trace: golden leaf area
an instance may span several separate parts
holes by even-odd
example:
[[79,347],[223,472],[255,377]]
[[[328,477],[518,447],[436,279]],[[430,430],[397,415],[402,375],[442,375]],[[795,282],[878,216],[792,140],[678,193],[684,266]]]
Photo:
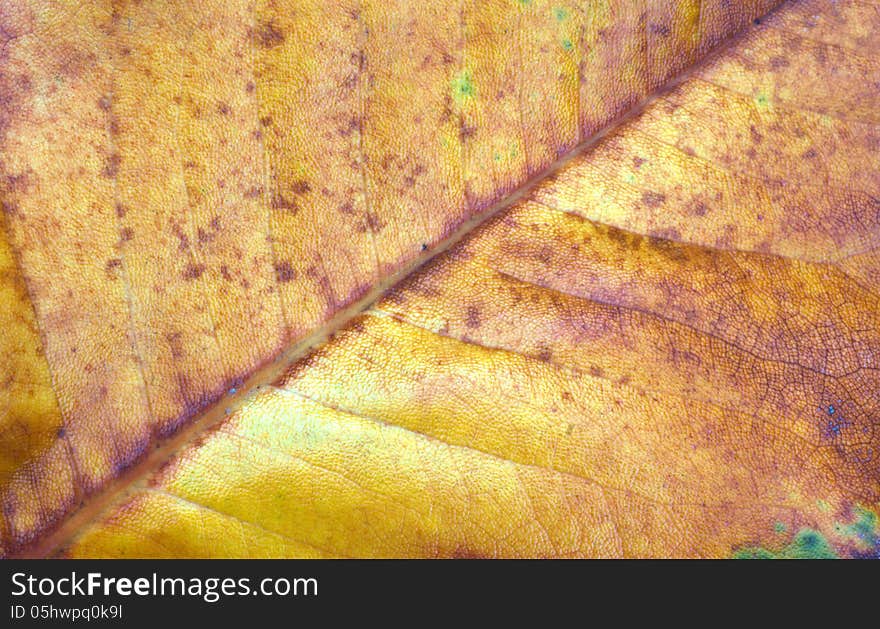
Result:
[[95,557],[860,557],[880,554],[880,303],[880,6],[869,0],[703,0],[203,1],[1,1],[0,34],[0,556]]

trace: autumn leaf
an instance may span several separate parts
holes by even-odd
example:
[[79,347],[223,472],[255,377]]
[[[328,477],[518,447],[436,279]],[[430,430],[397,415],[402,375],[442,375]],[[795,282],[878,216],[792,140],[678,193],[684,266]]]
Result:
[[866,0],[810,0],[778,2],[703,0],[628,2],[221,2],[195,3],[0,4],[0,155],[4,219],[0,252],[0,352],[0,490],[2,555],[93,557],[503,557],[818,557],[878,555],[880,290],[880,9]]

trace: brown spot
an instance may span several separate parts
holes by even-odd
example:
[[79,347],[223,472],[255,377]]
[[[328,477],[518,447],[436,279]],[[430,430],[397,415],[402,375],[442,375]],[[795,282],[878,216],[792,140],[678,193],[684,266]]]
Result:
[[679,231],[674,228],[664,228],[650,231],[649,234],[652,238],[675,241],[680,241],[681,237]]
[[205,230],[200,227],[197,230],[197,238],[200,244],[203,244],[212,240],[213,240],[214,235],[209,233]]
[[643,203],[649,207],[655,208],[657,207],[666,201],[666,195],[664,194],[652,191],[647,191],[643,193],[641,198]]
[[121,268],[122,264],[121,259],[117,258],[111,258],[113,259],[108,259],[105,265],[105,270],[109,276],[114,278],[116,277],[115,272],[116,269]]
[[262,187],[254,186],[245,191],[244,196],[245,198],[252,199],[261,196],[263,191]]
[[471,329],[480,327],[481,323],[480,311],[478,307],[471,306],[467,308],[466,317],[466,326]]
[[700,217],[705,216],[708,211],[708,207],[705,203],[701,202],[696,202],[691,205],[691,213],[696,216]]
[[126,215],[127,211],[125,207],[120,201],[115,204],[115,210],[117,218],[122,218]]
[[596,365],[591,365],[589,369],[590,375],[594,377],[604,377],[604,372],[602,368]]
[[678,233],[674,228],[657,233],[666,233],[670,239],[659,238],[657,237],[649,239],[648,242],[654,251],[673,261],[678,262],[686,261],[688,257],[684,247],[676,241],[679,237]]
[[474,135],[477,129],[476,126],[471,125],[467,124],[464,120],[462,120],[459,129],[459,136],[462,141],[466,140]]
[[197,264],[189,263],[182,274],[183,279],[192,280],[199,278],[203,273],[205,269],[205,264]]
[[227,103],[223,102],[222,102],[217,105],[217,111],[222,115],[229,115],[231,110]]
[[110,178],[115,178],[118,173],[121,161],[121,156],[117,153],[113,153],[108,156],[105,162],[105,166],[102,172],[103,176]]
[[32,185],[30,174],[26,172],[24,173],[6,175],[6,187],[11,192],[16,192],[27,193]]
[[359,133],[362,127],[362,123],[361,119],[356,117],[349,118],[349,120],[347,125],[339,128],[338,132],[340,136],[346,137],[352,134],[356,129]]
[[609,239],[615,242],[622,248],[638,249],[644,239],[642,235],[630,233],[620,229],[608,226],[606,228],[606,234]]
[[276,193],[272,195],[271,206],[274,209],[288,211],[294,214],[299,211],[294,201],[285,197],[281,193]]
[[763,139],[763,134],[759,133],[757,129],[754,125],[750,125],[750,132],[753,143],[761,143]]
[[175,234],[179,240],[178,250],[182,252],[186,251],[189,247],[189,243],[188,236],[185,234],[177,227],[175,230]]
[[224,280],[228,281],[232,281],[232,277],[229,272],[227,265],[226,266],[225,264],[220,266],[220,271],[222,276]]
[[133,232],[131,228],[126,227],[121,230],[120,233],[121,240],[124,242],[130,241],[133,237]]
[[166,334],[166,340],[168,343],[173,358],[177,359],[181,358],[184,354],[181,341],[182,336],[182,332],[174,332]]
[[354,215],[355,211],[351,203],[347,203],[337,208],[340,213],[348,215]]
[[260,118],[260,124],[265,127],[271,126],[273,122],[273,120],[271,116],[267,115]]
[[651,33],[662,37],[666,37],[670,35],[671,31],[669,26],[661,24],[652,23],[649,27]]
[[249,81],[245,86],[245,91],[248,93],[252,93],[255,89],[255,84],[253,81]]
[[634,168],[639,169],[647,160],[638,156],[635,156],[632,161],[633,161],[633,166]]
[[282,44],[285,40],[285,36],[272,21],[269,21],[260,25],[256,34],[260,45],[265,48],[273,48]]
[[360,50],[355,52],[350,55],[350,60],[352,64],[356,67],[359,72],[363,71],[366,66],[366,56],[364,50]]
[[774,56],[770,58],[769,63],[770,67],[776,70],[790,66],[787,58],[780,56]]
[[549,362],[552,357],[552,353],[550,349],[545,347],[540,349],[537,355],[538,359],[544,362]]
[[806,158],[813,159],[811,158],[816,158],[818,155],[817,151],[813,148],[811,148],[804,152],[803,157]]
[[277,281],[280,283],[286,283],[294,280],[297,275],[295,270],[288,261],[282,261],[274,265]]
[[111,99],[109,95],[103,95],[98,101],[98,107],[104,111],[109,111],[111,108]]
[[367,228],[374,233],[376,233],[380,231],[384,228],[385,224],[377,215],[371,212],[367,212],[365,215],[366,227]]
[[302,180],[297,180],[291,185],[291,189],[294,194],[304,194],[310,192],[311,187],[308,181]]

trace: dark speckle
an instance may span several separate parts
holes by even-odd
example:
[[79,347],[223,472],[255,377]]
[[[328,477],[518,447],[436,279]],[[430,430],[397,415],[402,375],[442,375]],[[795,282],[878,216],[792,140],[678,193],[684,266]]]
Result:
[[474,135],[476,131],[476,126],[468,125],[466,122],[462,121],[460,125],[459,132],[459,136],[462,141],[466,140]]
[[642,202],[646,205],[653,208],[657,207],[666,201],[666,196],[661,193],[651,191],[647,191],[642,194]]
[[299,210],[293,200],[286,197],[279,193],[275,193],[272,197],[271,205],[273,209],[285,210],[295,214]]
[[105,270],[110,277],[115,277],[115,270],[121,267],[122,263],[121,259],[117,258],[111,258],[113,259],[108,259],[105,265]]
[[182,277],[188,280],[193,280],[199,278],[205,270],[205,264],[197,264],[189,263],[183,272]]
[[789,66],[789,62],[787,58],[780,56],[774,56],[769,60],[769,64],[771,68],[775,69],[779,69],[784,68]]
[[286,283],[292,281],[296,278],[296,271],[288,261],[282,261],[274,265],[277,281],[281,283]]
[[108,178],[114,178],[118,174],[121,158],[118,153],[113,153],[107,157],[104,168],[102,172],[103,175]]
[[701,202],[697,202],[692,205],[692,213],[696,216],[700,217],[705,216],[708,211],[708,207],[705,203]]
[[752,140],[755,144],[762,142],[763,138],[762,134],[758,132],[757,128],[753,125],[750,125],[750,133]]
[[227,103],[223,102],[220,102],[217,107],[217,111],[222,115],[229,115],[231,110]]
[[303,194],[308,193],[311,189],[309,182],[303,180],[299,180],[292,183],[291,190],[296,194]]
[[273,48],[282,44],[285,40],[285,36],[272,21],[261,24],[259,27],[256,34],[260,45],[265,48]]
[[661,24],[652,23],[650,26],[650,30],[652,34],[658,35],[662,37],[666,37],[670,35],[671,31],[669,26]]
[[358,231],[364,233],[368,231],[376,234],[384,228],[385,224],[375,213],[367,212],[364,216],[364,222],[357,227]]
[[466,326],[471,329],[480,327],[481,323],[480,311],[478,307],[471,306],[467,308],[466,317]]

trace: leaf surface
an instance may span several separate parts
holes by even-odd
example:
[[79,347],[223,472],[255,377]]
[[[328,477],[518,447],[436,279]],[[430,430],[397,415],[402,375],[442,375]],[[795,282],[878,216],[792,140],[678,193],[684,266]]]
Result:
[[[70,556],[720,556],[765,546],[788,556],[810,543],[843,554],[872,553],[869,520],[877,500],[876,418],[877,282],[870,261],[877,238],[877,8],[864,2],[814,2],[791,2],[631,120],[553,173],[508,209],[433,260],[278,379],[248,394],[224,419],[140,474],[99,513],[91,506],[60,540]],[[4,76],[20,106],[3,130],[9,300],[18,329],[14,353],[34,392],[15,426],[35,425],[8,450],[5,545],[13,550],[32,540],[262,363],[374,290],[552,163],[556,157],[602,128],[768,6],[706,2],[592,3],[564,8],[536,2],[471,4],[414,10],[408,5],[303,6],[302,10],[217,4],[198,14],[176,7],[80,8],[62,20],[47,10],[12,16]]]

